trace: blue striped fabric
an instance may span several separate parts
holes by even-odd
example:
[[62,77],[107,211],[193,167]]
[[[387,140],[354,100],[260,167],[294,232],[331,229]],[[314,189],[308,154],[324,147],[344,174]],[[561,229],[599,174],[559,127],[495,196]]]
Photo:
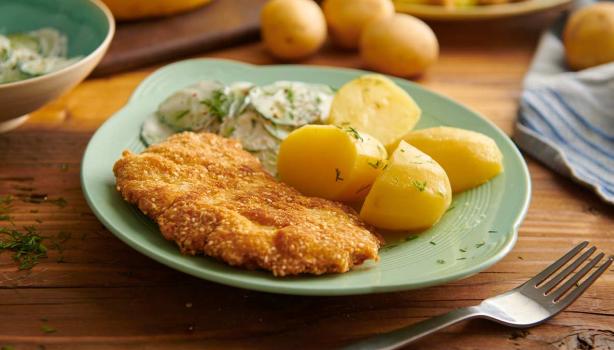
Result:
[[614,62],[576,72],[568,71],[564,63],[564,50],[560,39],[555,31],[549,31],[541,38],[536,55],[524,83],[524,90],[521,97],[519,115],[514,138],[519,147],[557,172],[591,188],[608,203],[614,204]]

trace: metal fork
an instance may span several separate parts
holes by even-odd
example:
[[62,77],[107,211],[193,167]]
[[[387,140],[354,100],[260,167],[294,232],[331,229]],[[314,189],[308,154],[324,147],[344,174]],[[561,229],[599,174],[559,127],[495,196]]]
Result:
[[[600,267],[581,283],[577,283],[605,256],[603,252],[597,255],[572,276],[572,273],[586,261],[596,250],[594,246],[587,250],[583,254],[550,280],[547,279],[560,269],[587,246],[589,242],[585,241],[575,247],[554,263],[528,281],[512,290],[502,294],[485,300],[478,305],[457,309],[445,314],[434,317],[410,326],[376,336],[346,347],[347,350],[368,349],[390,350],[399,348],[460,321],[475,318],[485,318],[511,327],[522,328],[530,327],[541,323],[551,318],[566,308],[580,296],[611,264],[614,260],[614,256],[610,256]],[[568,280],[558,288],[556,287],[571,274]]]

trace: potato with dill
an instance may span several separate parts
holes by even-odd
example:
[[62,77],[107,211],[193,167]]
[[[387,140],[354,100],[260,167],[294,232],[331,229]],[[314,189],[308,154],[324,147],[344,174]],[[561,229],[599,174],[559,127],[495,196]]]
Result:
[[322,45],[326,38],[326,24],[324,16],[318,5],[311,0],[270,0],[263,8],[261,14],[261,35],[265,45],[272,55],[283,60],[297,60],[315,53]]
[[336,94],[333,100],[328,120],[329,124],[342,125],[349,125],[378,139],[390,151],[399,141],[405,135],[412,130],[420,118],[421,110],[409,94],[399,87],[391,80],[381,75],[371,74],[362,76],[343,85]]
[[314,196],[335,200],[348,201],[356,201],[365,197],[374,179],[386,167],[387,152],[381,143],[370,135],[359,132],[351,126],[313,125],[306,125],[294,131],[281,143],[278,159],[278,173],[282,181],[292,186],[305,195]]
[[402,140],[388,161],[388,165],[376,179],[364,202],[359,216],[368,223],[381,229],[414,231],[426,229],[438,222],[451,203],[452,193],[449,180],[443,168],[429,156]]

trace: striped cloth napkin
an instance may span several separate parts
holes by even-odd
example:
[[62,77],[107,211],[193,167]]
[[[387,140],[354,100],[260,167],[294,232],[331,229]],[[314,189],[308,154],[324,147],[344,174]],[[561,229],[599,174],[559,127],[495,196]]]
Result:
[[555,27],[542,36],[536,54],[524,83],[524,90],[521,97],[519,115],[514,136],[514,140],[522,150],[539,160],[555,171],[591,188],[608,203],[614,204],[614,62],[575,72],[567,70],[564,59],[564,49],[560,37],[563,21],[559,21]]

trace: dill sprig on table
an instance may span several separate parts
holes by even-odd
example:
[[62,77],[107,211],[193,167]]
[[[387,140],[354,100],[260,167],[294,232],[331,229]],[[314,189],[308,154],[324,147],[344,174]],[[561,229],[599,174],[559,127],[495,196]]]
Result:
[[9,250],[13,252],[13,260],[18,264],[19,270],[26,270],[30,269],[37,264],[40,258],[47,257],[47,249],[43,242],[45,238],[39,235],[35,227],[31,226],[24,226],[24,232],[15,229],[11,229],[4,227],[0,227],[0,251],[5,250]]

